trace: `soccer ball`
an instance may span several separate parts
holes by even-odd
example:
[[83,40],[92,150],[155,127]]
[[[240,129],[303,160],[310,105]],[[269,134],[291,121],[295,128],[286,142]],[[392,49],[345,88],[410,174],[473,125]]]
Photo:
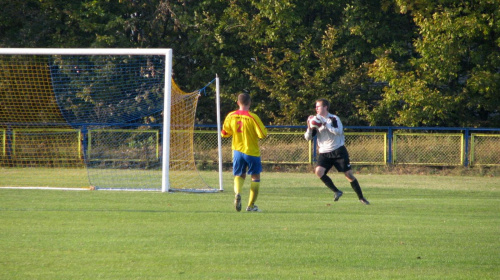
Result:
[[320,128],[323,124],[321,120],[316,116],[310,116],[308,120],[309,125],[312,129],[316,129]]

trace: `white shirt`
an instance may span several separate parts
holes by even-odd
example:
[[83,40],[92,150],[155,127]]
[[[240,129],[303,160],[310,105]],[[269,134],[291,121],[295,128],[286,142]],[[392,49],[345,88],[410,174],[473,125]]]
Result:
[[[327,119],[318,114],[317,117],[322,121],[323,125],[319,128],[316,136],[319,148],[319,153],[328,153],[333,151],[339,148],[345,144],[345,139],[343,131],[343,126],[338,116],[333,114],[329,113]],[[312,133],[312,129],[308,128],[304,135],[305,139],[309,141],[313,139]]]

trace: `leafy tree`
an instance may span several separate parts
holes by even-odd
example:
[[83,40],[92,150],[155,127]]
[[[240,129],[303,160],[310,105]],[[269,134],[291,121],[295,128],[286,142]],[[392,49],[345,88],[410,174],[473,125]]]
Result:
[[[324,0],[312,1],[284,0],[263,1],[187,0],[92,0],[78,1],[74,0],[14,1],[0,0],[3,10],[0,20],[0,46],[5,47],[73,47],[172,48],[174,52],[174,76],[181,88],[187,91],[201,88],[218,74],[221,79],[223,113],[235,108],[235,93],[248,92],[252,95],[254,103],[253,109],[269,124],[303,124],[308,115],[313,113],[313,103],[316,98],[325,97],[332,101],[332,111],[340,115],[347,125],[451,125],[499,126],[500,43],[499,34],[499,0],[456,1],[452,0],[346,0],[338,1]],[[210,87],[199,101],[198,122],[215,123],[214,94]]]
[[2,13],[0,13],[0,47],[32,47],[37,46],[40,44],[46,44],[50,37],[50,33],[45,27],[47,23],[47,16],[41,6],[39,1],[33,0],[20,1],[0,0],[0,7],[2,7]]
[[[261,3],[260,1],[231,1],[219,26],[219,30],[225,30],[223,39],[230,40],[238,51],[224,53],[240,63],[238,67],[248,79],[248,87],[260,101],[256,108],[269,123],[293,124],[302,123],[312,112],[315,98],[326,97],[332,100],[334,111],[350,118],[352,125],[364,122],[361,107],[377,96],[377,89],[370,86],[364,65],[375,58],[373,49],[382,46],[398,45],[401,35],[407,40],[408,32],[402,31],[393,35],[387,32],[394,23],[405,28],[410,26],[405,16],[398,15],[389,7],[383,6],[377,1],[316,1],[312,3],[301,1],[273,1]],[[371,26],[371,31],[363,33],[362,27]],[[382,21],[381,27],[377,26]]]
[[384,88],[383,98],[372,114],[372,124],[386,115],[397,125],[418,126],[469,126],[498,125],[498,111],[500,107],[500,79],[499,66],[500,52],[499,25],[498,20],[500,13],[498,1],[485,1],[451,2],[433,6],[434,10],[409,4],[405,1],[398,1],[401,9],[411,14],[418,28],[419,36],[412,44],[413,57],[407,60],[399,62],[393,60],[390,48],[371,65],[370,75],[378,81],[388,82],[388,86]]

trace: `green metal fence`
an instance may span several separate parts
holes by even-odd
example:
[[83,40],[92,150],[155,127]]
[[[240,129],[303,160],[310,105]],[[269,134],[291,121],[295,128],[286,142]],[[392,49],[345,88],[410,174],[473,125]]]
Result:
[[[471,134],[466,137],[466,133],[437,133],[431,129],[423,133],[407,133],[403,128],[396,132],[345,132],[346,146],[349,152],[352,164],[357,165],[384,165],[388,164],[399,165],[452,166],[471,165],[481,165],[500,166],[500,134]],[[280,131],[279,127],[275,127],[270,130],[266,139],[260,140],[262,163],[291,164],[313,164],[317,157],[317,149],[314,142],[305,141],[303,135],[305,127],[300,131],[290,132],[288,128],[282,128],[286,132]],[[212,163],[217,163],[217,133],[213,130],[195,131],[195,151],[199,151],[195,156],[196,160]],[[222,147],[223,161],[227,163],[231,162],[231,144],[230,139],[222,139]]]
[[159,149],[159,130],[129,129],[92,129],[88,131],[87,152],[87,160],[92,161],[137,161],[135,162],[158,161],[160,152]]
[[348,149],[351,163],[355,165],[385,165],[387,162],[388,149],[387,151],[387,133],[383,132],[345,132],[345,144]]
[[449,133],[402,133],[398,132],[393,135],[393,164],[431,165],[440,166],[464,165],[464,147],[463,134]]
[[500,150],[499,152],[500,144],[500,135],[480,134],[472,133],[471,138],[470,161],[472,165],[496,166],[500,165]]
[[47,128],[40,128],[38,129],[16,129],[12,130],[11,150],[11,157],[17,160],[34,160],[41,161],[46,160],[50,161],[55,159],[58,160],[73,160],[82,158],[81,134],[81,130],[69,129]]
[[[386,132],[376,131],[354,131],[351,127],[345,134],[346,144],[353,165],[384,165],[388,164],[401,165],[456,166],[500,166],[500,129],[494,129],[489,133],[471,133],[466,129],[460,132],[445,133],[433,128],[420,132],[414,132],[415,128],[398,129],[394,133],[390,128]],[[87,128],[81,130],[71,129],[0,129],[0,165],[4,166],[15,165],[16,159],[26,161],[82,159],[84,152],[91,160],[100,159],[107,159],[106,155],[111,152],[120,152],[125,157],[140,160],[144,158],[158,160],[161,137],[161,130],[155,127],[145,130],[123,129],[103,130]],[[261,156],[263,164],[286,164],[305,165],[314,163],[317,156],[317,148],[314,141],[305,141],[303,134],[306,127],[270,127],[268,136],[260,141]],[[198,164],[218,165],[218,140],[216,126],[194,129],[194,157]],[[230,163],[232,159],[231,139],[222,138],[222,154],[224,163]],[[121,145],[115,145],[113,149],[103,145],[99,150],[98,140],[103,137],[107,139],[111,138],[119,141]],[[374,130],[373,126],[357,130]],[[133,151],[132,155],[126,151]]]
[[[269,132],[265,139],[260,140],[261,159],[263,163],[290,164],[306,164],[312,162],[311,155],[312,150],[309,146],[309,143],[303,138],[303,132]],[[209,130],[196,130],[194,134],[195,160],[208,163],[218,163],[218,158],[217,150],[218,142],[217,131]],[[224,163],[228,163],[232,161],[231,139],[227,138],[222,138],[222,155]]]

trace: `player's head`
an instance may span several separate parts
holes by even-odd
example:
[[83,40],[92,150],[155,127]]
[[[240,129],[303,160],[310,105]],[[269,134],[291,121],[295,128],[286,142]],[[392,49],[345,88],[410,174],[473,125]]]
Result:
[[242,93],[238,95],[238,104],[244,106],[250,106],[251,102],[251,99],[249,94],[245,93]]
[[322,115],[328,113],[329,108],[330,104],[328,100],[324,99],[317,99],[315,105],[316,113]]

